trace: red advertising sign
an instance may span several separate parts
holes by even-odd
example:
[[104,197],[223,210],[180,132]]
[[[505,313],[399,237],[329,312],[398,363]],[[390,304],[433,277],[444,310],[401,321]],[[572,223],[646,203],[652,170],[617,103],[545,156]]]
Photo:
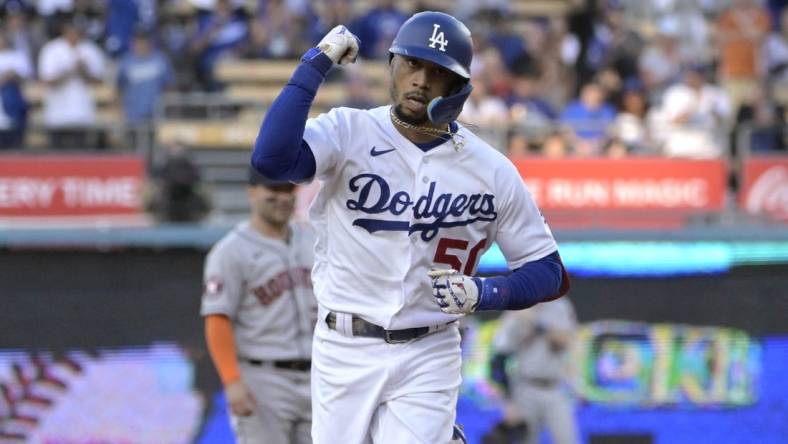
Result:
[[92,216],[114,216],[137,215],[141,213],[141,201],[144,178],[144,165],[142,159],[132,156],[0,156],[0,218],[8,218]]
[[[513,161],[541,209],[555,222],[555,215],[565,215],[577,223],[583,223],[578,217],[595,217],[605,225],[666,225],[666,221],[671,220],[670,224],[681,222],[691,213],[713,212],[723,210],[726,185],[726,164],[720,160],[698,160],[661,158],[593,159],[553,159],[522,157]],[[610,218],[614,214],[621,217],[630,216],[627,221]],[[632,223],[632,217],[641,218],[642,223]]]
[[746,160],[743,167],[743,178],[739,196],[739,203],[741,208],[748,213],[766,215],[779,220],[788,221],[788,156],[766,156],[764,157],[751,157]]

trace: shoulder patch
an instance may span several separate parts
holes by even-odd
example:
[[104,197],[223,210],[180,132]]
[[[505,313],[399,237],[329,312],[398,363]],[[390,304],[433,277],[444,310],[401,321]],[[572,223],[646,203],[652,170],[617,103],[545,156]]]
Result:
[[205,281],[203,289],[203,295],[207,297],[216,297],[220,295],[222,291],[223,287],[223,282],[221,278],[217,276],[211,276]]

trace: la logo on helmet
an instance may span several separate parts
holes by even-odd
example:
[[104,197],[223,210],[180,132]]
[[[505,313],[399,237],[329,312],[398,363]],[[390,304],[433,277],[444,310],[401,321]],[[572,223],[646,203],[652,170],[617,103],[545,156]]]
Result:
[[433,24],[433,31],[432,35],[429,40],[430,44],[429,47],[436,48],[436,44],[441,46],[438,49],[443,52],[445,52],[445,48],[449,41],[445,39],[444,32],[438,32],[440,25],[438,24]]

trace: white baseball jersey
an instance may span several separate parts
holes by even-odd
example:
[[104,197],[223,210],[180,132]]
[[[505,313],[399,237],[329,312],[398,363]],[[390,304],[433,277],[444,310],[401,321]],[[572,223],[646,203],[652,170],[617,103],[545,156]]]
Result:
[[473,274],[481,256],[494,242],[498,244],[512,269],[556,251],[557,247],[551,233],[514,165],[504,156],[465,128],[460,127],[457,133],[465,139],[465,146],[457,152],[451,140],[425,152],[399,133],[390,119],[390,105],[368,110],[336,108],[307,122],[304,139],[310,146],[316,161],[316,176],[321,182],[321,187],[310,209],[310,217],[317,234],[313,280],[317,301],[328,310],[356,314],[387,329],[398,329],[443,324],[459,317],[443,313],[436,306],[427,272],[431,268],[454,268],[465,274]]
[[206,260],[204,274],[204,288],[201,311],[201,315],[224,314],[232,320],[238,356],[249,359],[276,360],[309,359],[311,354],[311,340],[316,318],[316,303],[312,291],[310,273],[313,263],[314,236],[307,226],[292,224],[289,243],[266,237],[252,227],[248,221],[240,223],[211,249]]

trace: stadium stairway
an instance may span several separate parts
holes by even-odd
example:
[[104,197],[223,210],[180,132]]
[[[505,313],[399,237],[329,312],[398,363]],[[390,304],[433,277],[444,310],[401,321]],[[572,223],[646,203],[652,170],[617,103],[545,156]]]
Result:
[[201,172],[202,180],[207,192],[211,199],[212,210],[208,222],[211,223],[228,224],[245,218],[248,214],[249,209],[246,191],[250,153],[249,149],[223,149],[195,149],[190,152],[190,156]]

